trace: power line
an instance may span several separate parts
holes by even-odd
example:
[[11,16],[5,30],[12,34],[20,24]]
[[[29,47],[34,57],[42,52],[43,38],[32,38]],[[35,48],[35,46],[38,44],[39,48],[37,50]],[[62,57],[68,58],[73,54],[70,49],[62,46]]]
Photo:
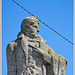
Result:
[[[36,17],[38,20],[50,29],[60,36],[67,41],[73,45],[74,45],[74,44],[63,36],[52,28],[42,21],[38,18]],[[15,3],[27,12],[31,15],[35,17],[35,15],[34,15],[26,9],[16,2],[17,1],[11,0]]]

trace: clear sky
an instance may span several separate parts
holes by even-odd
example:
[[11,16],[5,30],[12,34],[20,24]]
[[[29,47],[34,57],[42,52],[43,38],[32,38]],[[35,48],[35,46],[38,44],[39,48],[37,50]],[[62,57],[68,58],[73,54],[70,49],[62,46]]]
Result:
[[[37,17],[47,24],[55,30],[64,36],[72,42],[73,42],[73,0],[16,0],[17,2],[25,8],[32,13]],[[7,67],[6,54],[6,50],[7,44],[13,41],[17,38],[17,35],[20,31],[21,27],[21,23],[25,17],[27,17],[32,16],[26,12],[14,3],[13,4],[12,0],[2,0],[2,75],[7,75]],[[68,64],[66,70],[65,75],[73,75],[73,45],[69,43],[58,35],[52,31],[40,22],[39,28],[40,30],[39,34],[45,39],[47,44],[58,54],[62,55],[68,62]]]

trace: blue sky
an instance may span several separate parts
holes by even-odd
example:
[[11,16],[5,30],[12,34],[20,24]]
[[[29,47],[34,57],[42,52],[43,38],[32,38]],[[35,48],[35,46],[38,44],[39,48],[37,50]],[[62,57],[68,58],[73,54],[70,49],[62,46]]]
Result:
[[[73,42],[73,0],[16,0],[17,2],[25,8],[32,13],[37,17],[47,24],[55,30],[64,36],[72,42]],[[14,3],[13,4],[12,0],[2,0],[2,75],[7,75],[7,67],[6,54],[6,50],[7,44],[13,41],[17,38],[17,35],[20,31],[21,27],[21,23],[25,17],[27,17],[32,16],[26,12]],[[40,22],[39,28],[40,30],[39,34],[45,39],[47,44],[58,54],[62,55],[68,62],[68,64],[66,70],[65,75],[73,75],[73,45],[69,43],[58,35],[52,31]]]

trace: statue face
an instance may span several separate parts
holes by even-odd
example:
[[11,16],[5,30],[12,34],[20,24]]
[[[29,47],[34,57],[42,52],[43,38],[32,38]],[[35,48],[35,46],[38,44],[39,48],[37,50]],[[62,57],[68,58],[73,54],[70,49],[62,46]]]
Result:
[[38,33],[39,31],[38,27],[39,25],[39,21],[34,17],[30,17],[32,18],[29,17],[27,18],[23,21],[23,22],[21,26],[22,26],[21,31],[23,28],[23,32],[24,32],[26,36],[33,38],[34,38],[38,37]]

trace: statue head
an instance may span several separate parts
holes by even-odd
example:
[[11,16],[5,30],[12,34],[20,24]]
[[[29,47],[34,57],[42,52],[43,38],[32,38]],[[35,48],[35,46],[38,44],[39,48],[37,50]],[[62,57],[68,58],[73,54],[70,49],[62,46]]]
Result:
[[31,38],[35,38],[38,37],[39,27],[38,29],[39,23],[39,22],[37,18],[32,16],[30,17],[26,17],[23,21],[21,25],[21,32],[22,32],[27,36]]

